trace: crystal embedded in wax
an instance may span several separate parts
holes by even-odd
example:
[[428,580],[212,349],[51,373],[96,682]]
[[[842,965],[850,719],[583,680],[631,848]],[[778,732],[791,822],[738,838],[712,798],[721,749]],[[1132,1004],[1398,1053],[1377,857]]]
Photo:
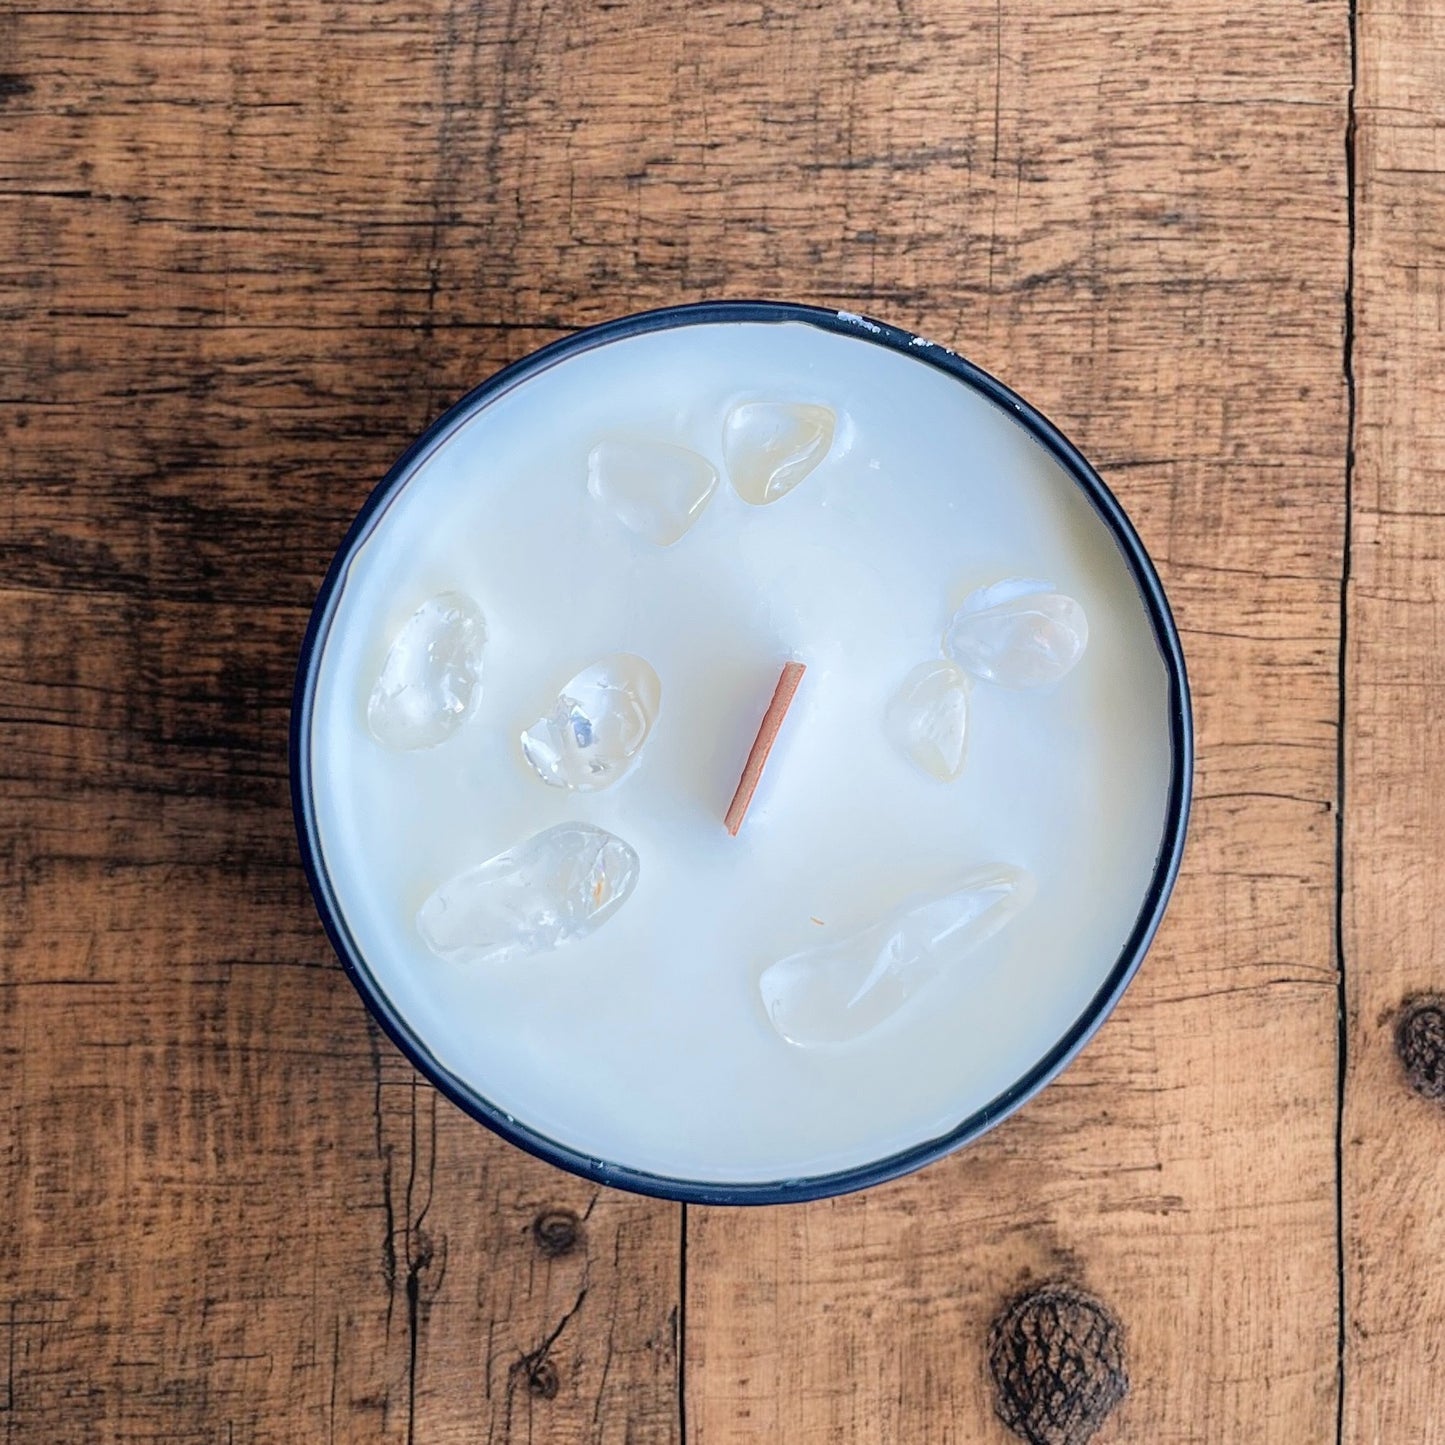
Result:
[[1087,645],[1089,633],[1085,612],[1077,600],[1056,591],[1051,583],[1030,579],[1009,579],[977,591],[968,597],[950,622],[944,634],[944,652],[974,676],[1008,688],[1021,689],[1050,685],[1062,679],[1078,663]]
[[1011,921],[1035,894],[1034,876],[1022,869],[997,862],[969,872],[949,892],[907,903],[877,923],[847,937],[813,947],[779,960],[761,974],[759,985],[765,1009],[774,1028],[788,1042],[805,1047],[848,1043],[878,1027],[932,980],[952,968]]
[[425,901],[416,917],[418,932],[431,951],[450,962],[496,964],[548,950],[591,934],[620,908],[635,887],[639,872],[638,855],[625,841],[598,827],[570,821],[548,829],[445,882]]
[[520,735],[524,757],[542,780],[554,786],[583,791],[601,790],[623,778],[637,762],[659,712],[661,688],[657,673],[645,659],[631,654],[613,654],[586,668],[565,685],[550,711]]
[[733,407],[725,419],[723,437],[724,458],[731,483],[742,499],[761,506],[778,500],[799,484],[823,459],[831,447],[836,427],[836,414],[826,406],[804,403],[746,402]]
[[659,441],[616,437],[602,439],[590,452],[588,487],[591,496],[608,506],[627,528],[661,547],[673,544],[695,523],[716,489],[719,475],[710,462],[692,450]]
[[367,720],[372,735],[380,742],[397,750],[432,747],[453,735],[480,698],[483,652],[487,628],[480,608],[468,596],[450,591],[429,599],[418,608],[393,639],[368,701]]
[[923,663],[910,672],[886,712],[886,730],[897,747],[923,771],[943,781],[955,780],[962,772],[966,750],[968,706],[970,684],[967,675],[952,661],[940,660]]

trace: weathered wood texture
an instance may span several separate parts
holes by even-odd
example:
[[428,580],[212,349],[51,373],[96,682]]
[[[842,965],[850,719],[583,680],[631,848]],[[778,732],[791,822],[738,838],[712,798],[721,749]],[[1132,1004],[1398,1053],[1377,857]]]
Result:
[[[513,211],[515,158],[497,155],[519,118],[479,99],[531,43],[504,44],[501,18],[362,4],[10,8],[0,26],[0,302],[7,325],[0,370],[4,487],[0,508],[0,1026],[4,1081],[1,1414],[7,1439],[41,1442],[672,1441],[678,1437],[679,1211],[592,1190],[497,1143],[435,1096],[373,1031],[322,938],[298,870],[286,789],[285,731],[294,658],[310,599],[346,521],[408,435],[469,382],[554,333],[507,322],[547,311],[502,297],[484,223]],[[582,1220],[572,1247],[533,1234],[537,1216],[564,1208]]]
[[1445,956],[1440,927],[1440,881],[1445,864],[1445,707],[1445,339],[1440,326],[1445,287],[1440,250],[1445,228],[1445,9],[1412,0],[1390,4],[1366,0],[1359,12],[1354,293],[1356,414],[1346,660],[1345,879],[1344,947],[1349,1028],[1343,1163],[1347,1339],[1343,1438],[1353,1445],[1445,1441],[1445,1377],[1439,1365],[1445,1324],[1445,1112],[1435,1078],[1445,1081],[1445,1035],[1428,1029],[1416,1039],[1417,1080],[1433,1098],[1412,1093],[1397,1048],[1397,1031],[1411,999],[1445,992]]
[[[1333,941],[1338,629],[1346,426],[1342,355],[1347,239],[1344,150],[1349,52],[1344,6],[1110,6],[1084,18],[1076,7],[914,5],[911,40],[879,12],[874,36],[896,63],[878,80],[852,83],[858,42],[823,44],[806,95],[825,133],[855,134],[864,116],[890,138],[861,166],[811,192],[827,232],[851,215],[871,217],[870,278],[907,274],[932,235],[914,231],[946,215],[952,265],[932,257],[921,292],[879,302],[1020,382],[1100,463],[1141,526],[1174,599],[1193,674],[1200,745],[1195,823],[1181,887],[1158,945],[1116,1017],[1060,1082],[981,1145],[908,1181],[856,1198],[763,1216],[689,1210],[686,1415],[700,1445],[756,1440],[969,1442],[1007,1438],[993,1422],[982,1345],[992,1315],[1024,1283],[1058,1275],[1079,1280],[1112,1305],[1127,1330],[1133,1388],[1100,1440],[1320,1442],[1334,1437],[1337,1326],[1334,1176],[1337,996]],[[740,138],[759,124],[768,102],[746,96],[729,117]],[[939,155],[936,129],[945,122],[971,156]]]
[[[1025,1281],[1065,1276],[1105,1299],[1125,1327],[1133,1388],[1100,1440],[1324,1441],[1337,1423],[1335,738],[1348,405],[1344,384],[1348,3],[1065,4],[983,0],[685,3],[681,0],[224,0],[49,8],[17,0],[0,20],[0,438],[6,482],[0,510],[0,1037],[7,1085],[0,1173],[10,1227],[0,1251],[9,1440],[678,1441],[1002,1441],[983,1373],[988,1320]],[[595,1192],[494,1143],[434,1097],[366,1024],[312,917],[290,838],[283,751],[291,663],[313,590],[350,514],[406,438],[469,383],[562,330],[649,303],[758,293],[871,309],[954,345],[1021,386],[1100,462],[1163,568],[1190,652],[1201,744],[1195,828],[1176,907],[1127,1003],[1061,1083],[970,1153],[868,1196],[780,1212],[686,1211]],[[1389,665],[1419,664],[1376,710],[1423,718],[1424,637]]]

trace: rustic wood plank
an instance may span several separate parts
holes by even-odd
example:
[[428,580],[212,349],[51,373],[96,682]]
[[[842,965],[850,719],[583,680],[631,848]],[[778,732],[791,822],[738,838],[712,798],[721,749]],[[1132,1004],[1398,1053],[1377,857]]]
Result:
[[[904,7],[910,27],[846,6],[814,34],[817,72],[787,98],[850,142],[857,168],[819,176],[808,190],[826,236],[848,221],[869,227],[865,275],[840,257],[850,295],[946,341],[1014,379],[1085,445],[1136,516],[1172,590],[1194,676],[1200,743],[1196,822],[1177,901],[1156,950],[1119,1013],[1062,1081],[979,1146],[914,1178],[856,1198],[763,1215],[688,1210],[687,1425],[700,1445],[749,1441],[1004,1440],[984,1366],[989,1323],[1017,1289],[1060,1276],[1088,1287],[1124,1325],[1133,1389],[1098,1439],[1162,1442],[1328,1440],[1335,1434],[1337,1321],[1335,1216],[1336,980],[1333,952],[1337,663],[1346,401],[1340,366],[1347,239],[1344,150],[1349,62],[1346,6],[1070,7],[925,3]],[[740,136],[766,120],[773,96],[745,88],[721,123]],[[778,168],[753,164],[727,194],[759,194]],[[733,70],[697,45],[715,89]]]
[[[679,1210],[583,1186],[497,1142],[434,1095],[376,1032],[330,956],[298,871],[287,799],[285,741],[293,663],[313,591],[351,513],[406,439],[454,393],[558,332],[548,321],[513,327],[470,296],[489,199],[460,227],[448,219],[513,116],[470,104],[447,89],[462,15],[443,6],[159,4],[125,12],[21,5],[0,18],[0,309],[13,342],[0,357],[0,919],[0,1048],[8,1071],[0,1172],[8,1226],[0,1260],[5,1439],[196,1442],[509,1440],[669,1442],[679,1438]],[[498,42],[473,51],[478,88],[504,88],[518,49]],[[451,317],[437,297],[464,296],[468,314]]]
[[1346,1312],[1344,1441],[1367,1445],[1380,1441],[1445,1442],[1445,1383],[1439,1372],[1439,1339],[1445,1327],[1445,1223],[1439,1207],[1445,1184],[1445,1118],[1438,1093],[1445,1061],[1438,1011],[1413,1038],[1414,1089],[1397,1049],[1412,999],[1445,991],[1437,917],[1440,869],[1445,859],[1445,804],[1438,781],[1445,726],[1439,705],[1445,674],[1440,645],[1445,606],[1441,561],[1445,554],[1445,441],[1440,422],[1445,356],[1439,316],[1445,292],[1437,257],[1445,216],[1445,163],[1440,138],[1445,119],[1445,13],[1416,0],[1387,6],[1367,0],[1359,8],[1354,364],[1356,416],[1352,497],[1352,568],[1348,592],[1343,935],[1347,985],[1348,1065],[1342,1145]]

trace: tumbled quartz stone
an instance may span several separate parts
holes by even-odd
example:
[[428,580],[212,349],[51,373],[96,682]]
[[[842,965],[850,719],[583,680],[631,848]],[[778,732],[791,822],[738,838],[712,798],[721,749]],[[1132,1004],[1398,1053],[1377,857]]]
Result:
[[945,782],[955,779],[962,773],[966,750],[970,683],[966,674],[952,662],[942,660],[925,662],[912,670],[888,707],[885,720],[888,735],[901,752],[927,774]]
[[1029,872],[1006,864],[993,864],[971,871],[946,893],[907,903],[877,923],[853,935],[818,945],[779,960],[764,971],[758,981],[766,1013],[776,1031],[788,1042],[804,1047],[844,1044],[861,1038],[896,1013],[911,997],[998,932],[1031,900],[1036,887]]
[[719,480],[717,471],[704,457],[688,449],[657,441],[625,438],[604,438],[589,453],[588,489],[593,498],[609,507],[628,529],[661,547],[675,543],[695,523],[715,491]]
[[429,949],[443,959],[466,964],[495,964],[546,951],[589,935],[611,917],[630,896],[639,875],[638,855],[625,841],[598,827],[570,821],[548,829],[447,881],[426,900],[416,916],[417,929]]
[[645,659],[631,654],[613,654],[584,669],[565,685],[550,711],[520,735],[523,755],[541,779],[554,786],[582,791],[601,790],[620,780],[636,764],[659,711],[661,688],[657,673]]
[[794,488],[824,459],[833,442],[837,415],[827,406],[803,403],[747,402],[733,407],[725,419],[723,437],[724,458],[731,484],[743,500],[757,506],[775,502]]
[[1028,579],[1009,579],[977,591],[967,598],[947,627],[942,641],[945,654],[976,677],[1008,688],[1025,689],[1056,683],[1069,673],[1084,654],[1089,635],[1087,619],[1079,601],[1055,591],[1051,583]]
[[480,698],[486,623],[478,605],[460,592],[446,592],[424,602],[396,634],[368,700],[367,723],[374,738],[386,746],[405,750],[431,747],[447,739],[457,730]]

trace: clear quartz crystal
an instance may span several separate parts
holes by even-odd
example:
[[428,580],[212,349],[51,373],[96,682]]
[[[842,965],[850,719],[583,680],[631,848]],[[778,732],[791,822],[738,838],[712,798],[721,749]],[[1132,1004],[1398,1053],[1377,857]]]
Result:
[[1036,885],[1030,872],[1005,864],[991,864],[968,873],[950,892],[907,903],[877,923],[850,936],[816,946],[777,961],[761,974],[759,985],[765,1010],[776,1031],[787,1041],[803,1048],[846,1043],[861,1037],[888,1019],[922,988],[1001,930],[1032,898]]
[[588,489],[592,497],[609,507],[627,528],[659,546],[673,545],[694,524],[714,493],[719,480],[717,470],[701,455],[685,448],[653,440],[612,437],[599,441],[589,455]]
[[399,631],[392,642],[367,704],[367,723],[374,738],[388,747],[405,750],[431,747],[450,737],[460,726],[481,696],[482,657],[487,628],[480,608],[466,595],[448,591],[425,601]]
[[582,791],[600,790],[615,783],[634,767],[659,712],[661,688],[657,673],[645,659],[631,654],[613,654],[585,669],[565,685],[550,711],[520,735],[524,757],[543,781],[558,787]]
[[591,934],[620,908],[635,887],[639,872],[639,857],[625,841],[598,827],[570,821],[548,829],[449,880],[430,895],[417,914],[417,929],[430,950],[445,960],[469,964],[499,963],[552,949]]
[[1008,579],[969,595],[949,624],[942,641],[946,655],[977,677],[1008,688],[1021,689],[1050,685],[1062,679],[1080,661],[1088,642],[1088,624],[1083,608],[1076,599],[1055,591],[1051,583],[1030,579]]
[[731,484],[745,501],[758,506],[775,502],[797,486],[824,458],[832,445],[837,419],[832,409],[815,403],[747,402],[732,407],[725,420],[723,435],[724,458]]
[[885,718],[888,735],[897,747],[924,772],[943,781],[955,780],[962,771],[966,752],[968,705],[970,685],[967,675],[952,662],[940,660],[925,662],[911,671],[890,704]]

